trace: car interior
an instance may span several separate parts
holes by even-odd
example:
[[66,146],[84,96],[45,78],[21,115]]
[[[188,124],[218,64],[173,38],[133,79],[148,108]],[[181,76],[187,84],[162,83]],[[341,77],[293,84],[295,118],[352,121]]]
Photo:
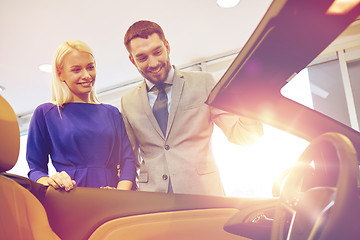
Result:
[[[0,94],[0,213],[0,239],[144,239],[148,240],[155,239],[260,239],[360,239],[360,222],[358,218],[360,213],[359,170],[360,133],[347,126],[320,113],[284,97],[280,93],[282,87],[288,83],[293,76],[304,68],[348,26],[360,16],[360,2],[357,1],[344,12],[330,12],[334,0],[275,0],[272,4],[249,40],[213,90],[206,104],[238,114],[249,116],[305,139],[311,142],[292,168],[284,176],[280,184],[274,186],[273,191],[279,195],[272,198],[245,198],[206,196],[183,194],[175,194],[76,187],[69,192],[56,190],[31,181],[27,178],[7,173],[17,162],[20,143],[20,136],[18,120],[10,104]],[[304,39],[300,36],[309,36],[313,39]]]

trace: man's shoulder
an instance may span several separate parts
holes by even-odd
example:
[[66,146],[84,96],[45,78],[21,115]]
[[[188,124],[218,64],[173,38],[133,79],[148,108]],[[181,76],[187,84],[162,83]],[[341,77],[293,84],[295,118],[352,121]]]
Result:
[[200,71],[191,71],[181,70],[177,70],[176,73],[178,76],[191,79],[191,78],[208,79],[213,79],[213,77],[212,73],[208,72]]
[[208,88],[212,88],[215,84],[216,83],[212,73],[208,72],[198,71],[180,71],[180,70],[176,72],[177,76],[178,76],[183,79],[184,83],[192,88],[196,88],[196,86],[203,88],[203,87]]
[[143,81],[137,85],[121,97],[121,109],[123,114],[125,110],[126,112],[126,109],[130,109],[134,108],[135,105],[138,105],[139,101],[139,99],[141,99],[140,93],[142,88],[146,87],[144,83],[144,81]]
[[131,98],[135,95],[136,95],[140,88],[143,87],[143,82],[142,82],[138,84],[122,96],[122,99],[127,99]]

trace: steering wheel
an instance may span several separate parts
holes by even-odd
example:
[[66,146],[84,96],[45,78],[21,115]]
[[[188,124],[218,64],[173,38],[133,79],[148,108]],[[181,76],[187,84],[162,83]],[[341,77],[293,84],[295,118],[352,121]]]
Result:
[[[343,235],[350,233],[349,226],[354,226],[354,223],[350,221],[352,214],[352,209],[357,203],[357,193],[358,171],[357,157],[356,152],[350,140],[343,135],[336,133],[326,133],[316,138],[304,151],[291,171],[285,183],[276,208],[271,233],[271,240],[276,240],[287,239],[291,240],[304,239],[314,240],[333,239],[348,239]],[[320,185],[325,181],[317,181],[323,177],[334,183]],[[316,182],[315,186],[308,186],[309,179]],[[337,169],[331,173],[333,175],[329,174],[329,169]],[[320,177],[316,176],[319,172],[324,174]],[[308,178],[310,168],[312,172]],[[315,169],[319,166],[324,169]]]

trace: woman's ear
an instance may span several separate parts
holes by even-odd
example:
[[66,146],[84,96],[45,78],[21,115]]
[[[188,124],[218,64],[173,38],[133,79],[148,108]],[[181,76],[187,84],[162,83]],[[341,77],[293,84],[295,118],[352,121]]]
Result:
[[58,71],[60,72],[57,73],[60,80],[60,81],[65,82],[65,80],[62,76],[62,72]]

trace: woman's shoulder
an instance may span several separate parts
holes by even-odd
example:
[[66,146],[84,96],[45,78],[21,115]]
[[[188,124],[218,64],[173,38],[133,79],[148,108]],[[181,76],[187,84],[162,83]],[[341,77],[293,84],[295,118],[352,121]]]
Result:
[[121,118],[122,120],[122,118],[119,108],[116,107],[116,106],[109,104],[102,103],[101,106],[103,107],[109,111],[114,115],[117,117]]
[[45,119],[52,118],[53,118],[54,114],[55,113],[59,114],[58,111],[57,107],[56,105],[49,102],[48,103],[44,103],[36,107],[31,118],[31,121],[38,122],[39,124],[43,124],[45,123]]
[[115,112],[119,112],[119,109],[116,107],[110,104],[102,103],[99,105],[111,111]]
[[57,106],[54,104],[50,102],[46,102],[48,103],[39,104],[41,105],[37,106],[34,112],[34,114],[40,114],[44,115],[48,113],[50,111],[55,109],[57,112]]

